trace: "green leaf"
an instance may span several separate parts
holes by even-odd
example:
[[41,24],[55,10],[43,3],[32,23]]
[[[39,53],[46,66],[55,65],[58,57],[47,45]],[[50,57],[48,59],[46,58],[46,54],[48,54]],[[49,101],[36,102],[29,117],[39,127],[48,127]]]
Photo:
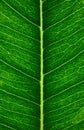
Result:
[[47,130],[83,130],[84,128],[84,111],[83,113],[82,108],[84,105],[84,1],[82,0],[55,0],[51,1],[47,0],[44,4],[44,13],[43,17],[44,23],[43,22],[44,28],[44,79],[44,129]]
[[36,130],[34,129],[39,130],[40,120],[40,111],[39,105],[40,103],[40,88],[39,84],[40,74],[40,51],[39,44],[40,46],[39,34],[40,36],[39,29],[39,2],[37,3],[33,0],[32,1],[28,0],[22,1],[24,0],[18,0],[20,1],[14,0],[1,0],[0,3],[0,129],[3,130],[17,129],[18,130]]
[[22,0],[0,0],[0,130],[84,130],[84,69],[84,0]]

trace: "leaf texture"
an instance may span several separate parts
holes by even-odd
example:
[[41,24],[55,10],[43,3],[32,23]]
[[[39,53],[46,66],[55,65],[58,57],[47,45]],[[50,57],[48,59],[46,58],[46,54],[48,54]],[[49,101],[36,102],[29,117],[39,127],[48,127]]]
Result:
[[0,130],[84,130],[84,69],[84,0],[22,0],[0,0]]
[[53,1],[46,0],[43,4],[43,16],[44,24],[43,22],[44,32],[44,129],[47,130],[83,130],[84,128],[84,116],[83,112],[84,108],[83,109],[84,103],[84,1],[80,0],[51,0]]
[[22,1],[24,0],[0,0],[0,130],[12,130],[10,129],[18,130],[39,130],[40,118],[39,119],[40,113],[39,114],[40,110],[39,104],[40,100],[40,86],[39,82],[40,76],[40,47],[39,49],[40,43],[39,22],[39,1],[37,0],[36,1],[32,0],[32,1],[28,0]]

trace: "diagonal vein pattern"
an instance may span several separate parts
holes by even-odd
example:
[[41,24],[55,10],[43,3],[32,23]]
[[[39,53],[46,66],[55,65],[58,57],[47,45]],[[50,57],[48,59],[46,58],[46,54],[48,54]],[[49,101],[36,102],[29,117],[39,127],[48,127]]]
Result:
[[35,1],[29,1],[17,0],[19,1],[13,0],[14,1],[8,0],[1,0],[0,3],[0,129],[3,130],[29,130],[27,129],[36,130],[34,129],[39,130],[40,126],[40,74],[40,27],[39,29],[40,21],[39,17],[40,15],[39,3],[38,1],[37,6]]
[[[44,35],[43,39],[44,43],[44,130],[75,130],[79,129],[83,130],[84,128],[84,119],[81,115],[83,114],[84,108],[84,101],[83,103],[84,97],[84,46],[84,26],[84,4],[82,1],[76,0],[72,0],[68,1],[64,0],[58,0],[60,1],[54,0],[50,1],[46,0],[43,5],[43,25]],[[80,117],[78,116],[80,111]]]
[[84,0],[22,0],[0,0],[0,130],[84,130],[84,69]]

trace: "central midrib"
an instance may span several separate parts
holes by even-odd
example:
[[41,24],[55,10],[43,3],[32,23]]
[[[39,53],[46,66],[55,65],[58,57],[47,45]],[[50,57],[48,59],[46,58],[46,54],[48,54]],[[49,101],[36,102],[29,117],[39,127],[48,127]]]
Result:
[[42,0],[40,0],[40,53],[41,57],[40,68],[40,130],[43,130],[43,16],[42,13],[43,15],[42,11],[43,13],[42,7],[43,3],[42,5]]

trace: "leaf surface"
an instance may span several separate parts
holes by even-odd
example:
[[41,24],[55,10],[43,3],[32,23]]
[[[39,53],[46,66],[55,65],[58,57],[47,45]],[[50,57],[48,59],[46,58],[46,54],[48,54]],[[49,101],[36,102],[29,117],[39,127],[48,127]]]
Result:
[[39,49],[40,43],[39,22],[39,1],[37,0],[36,1],[32,0],[33,1],[27,0],[1,0],[0,3],[0,129],[3,130],[9,130],[13,129],[22,130],[34,130],[38,130],[39,128],[40,120],[39,116],[41,115],[39,113],[40,109],[39,105],[40,99],[40,87],[39,83],[40,75],[40,47]]
[[84,130],[84,68],[84,0],[22,0],[1,0],[0,3],[0,130]]
[[44,129],[47,130],[83,130],[84,128],[84,120],[83,113],[84,107],[83,109],[84,103],[84,1],[80,0],[51,0],[53,1],[46,0],[43,5],[44,12],[43,15],[44,24],[43,22],[44,28]]

